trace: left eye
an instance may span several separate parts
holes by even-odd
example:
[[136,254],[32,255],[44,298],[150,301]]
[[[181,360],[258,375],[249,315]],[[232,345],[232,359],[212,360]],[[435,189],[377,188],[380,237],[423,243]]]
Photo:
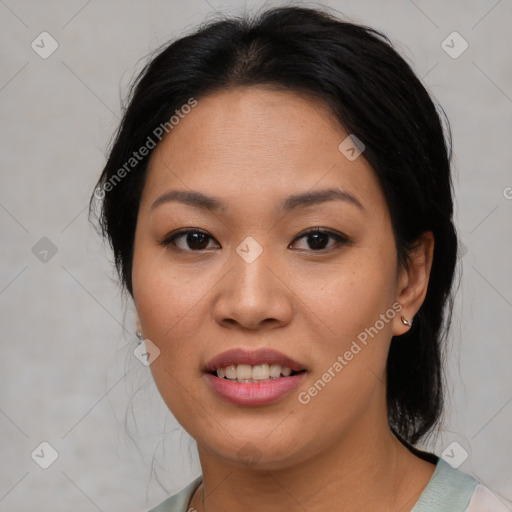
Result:
[[336,243],[328,247],[324,247],[328,242],[329,238],[333,239],[340,244],[347,243],[348,239],[344,236],[339,233],[329,230],[320,230],[320,228],[315,228],[317,229],[311,230],[296,238],[295,241],[304,238],[308,239],[308,244],[310,247],[310,249],[317,252],[323,250],[327,250],[331,248],[336,245]]

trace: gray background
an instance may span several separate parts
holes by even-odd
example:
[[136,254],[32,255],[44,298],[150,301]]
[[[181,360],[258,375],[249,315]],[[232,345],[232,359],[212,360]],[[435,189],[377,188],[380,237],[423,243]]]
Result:
[[[166,409],[152,381],[150,371],[134,357],[133,313],[114,283],[110,255],[88,223],[86,205],[95,182],[105,162],[105,151],[120,114],[120,97],[150,51],[169,39],[181,36],[216,11],[243,12],[245,2],[208,0],[168,1],[54,1],[0,0],[0,145],[0,220],[1,240],[0,299],[2,345],[0,363],[0,511],[143,511],[187,485],[200,471],[193,442]],[[447,112],[453,129],[457,224],[464,248],[461,254],[462,274],[449,348],[449,382],[446,421],[442,431],[430,448],[441,454],[452,442],[457,457],[466,450],[469,456],[459,468],[479,478],[501,496],[512,500],[512,314],[512,193],[511,144],[512,125],[511,0],[467,1],[325,1],[353,21],[366,23],[387,33]],[[456,59],[447,54],[441,43],[455,30],[470,44],[467,50]],[[44,60],[30,45],[45,30],[58,42],[58,49]],[[40,461],[51,453],[38,445],[46,440],[59,454],[49,469],[42,469],[30,455],[35,449]],[[247,10],[276,5],[282,2],[247,2]],[[459,51],[461,40],[447,41]]]

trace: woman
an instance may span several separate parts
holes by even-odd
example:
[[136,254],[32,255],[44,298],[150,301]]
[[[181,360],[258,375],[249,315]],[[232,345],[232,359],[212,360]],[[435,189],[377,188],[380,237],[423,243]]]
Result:
[[196,441],[203,475],[152,512],[195,510],[201,512],[232,510],[299,511],[461,511],[508,510],[489,489],[433,454],[413,447],[433,431],[442,414],[443,380],[441,350],[450,322],[457,251],[449,157],[450,142],[433,102],[419,80],[383,35],[369,28],[341,21],[320,10],[291,7],[271,9],[255,19],[228,19],[214,22],[160,50],[139,75],[92,200],[102,199],[99,221],[103,235],[110,241],[122,283],[134,301],[139,320],[140,355],[146,357],[161,396],[177,420]]

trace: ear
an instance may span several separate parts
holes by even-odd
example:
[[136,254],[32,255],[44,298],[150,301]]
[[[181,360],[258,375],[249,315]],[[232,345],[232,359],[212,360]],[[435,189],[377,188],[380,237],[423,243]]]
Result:
[[426,296],[433,258],[434,246],[434,237],[432,231],[426,231],[416,240],[410,252],[409,264],[407,269],[400,268],[399,273],[397,290],[398,294],[396,299],[402,306],[402,310],[395,316],[393,326],[393,335],[395,336],[403,334],[411,328],[403,323],[401,319],[402,314],[412,325],[414,316],[420,308]]

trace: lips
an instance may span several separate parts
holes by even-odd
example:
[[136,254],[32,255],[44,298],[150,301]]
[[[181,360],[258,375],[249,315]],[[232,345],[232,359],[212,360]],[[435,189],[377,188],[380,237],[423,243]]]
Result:
[[234,365],[246,364],[253,366],[265,363],[272,364],[278,364],[283,367],[287,367],[295,372],[299,372],[306,370],[305,366],[286,355],[271,349],[266,348],[253,350],[247,350],[240,348],[232,349],[217,355],[206,364],[204,368],[204,372],[209,373],[213,373],[219,368]]
[[240,407],[267,406],[280,402],[291,395],[293,391],[303,383],[308,373],[304,371],[294,375],[256,383],[241,383],[220,378],[208,373],[204,373],[203,377],[212,391],[225,402]]

